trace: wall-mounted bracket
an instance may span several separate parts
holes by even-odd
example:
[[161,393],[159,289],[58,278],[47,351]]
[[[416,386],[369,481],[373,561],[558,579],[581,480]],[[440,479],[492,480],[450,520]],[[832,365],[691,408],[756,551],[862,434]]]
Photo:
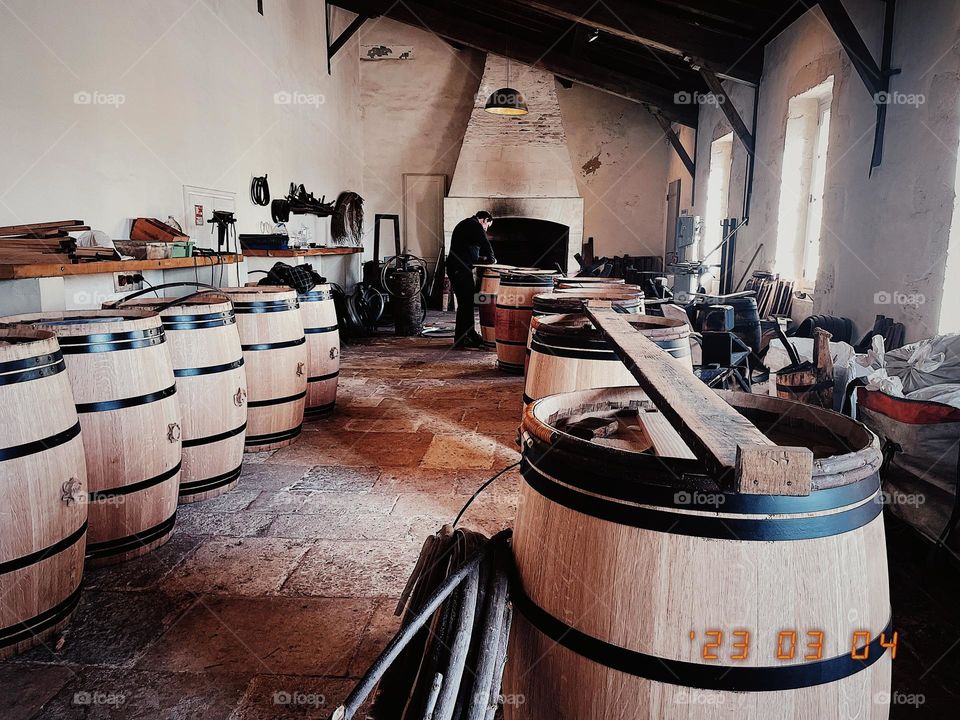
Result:
[[359,14],[337,38],[331,44],[330,39],[330,30],[331,32],[329,3],[325,3],[325,14],[327,46],[327,62],[328,76],[332,71],[332,59],[336,54],[351,38],[369,18],[367,15]]
[[262,16],[264,15],[263,2],[263,0],[257,0],[257,7],[258,13]]
[[885,125],[889,95],[890,77],[899,73],[899,69],[890,68],[896,5],[896,0],[885,0],[885,11],[880,64],[876,61],[840,0],[802,0],[809,7],[819,5],[826,19],[871,96],[876,106],[877,115],[873,151],[871,159],[870,173],[882,163]]
[[753,157],[755,150],[755,140],[752,132],[748,130],[740,114],[730,99],[722,85],[720,79],[709,69],[693,59],[692,63],[699,72],[716,100],[718,105],[730,124],[733,131],[738,137],[750,156]]
[[695,163],[683,145],[678,135],[673,128],[671,122],[658,110],[650,106],[645,106],[648,111],[656,120],[661,127],[666,137],[691,176],[695,179]]

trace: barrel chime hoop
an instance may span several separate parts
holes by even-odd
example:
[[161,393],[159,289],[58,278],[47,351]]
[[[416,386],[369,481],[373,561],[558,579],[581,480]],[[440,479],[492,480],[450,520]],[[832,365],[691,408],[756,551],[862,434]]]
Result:
[[264,407],[283,404],[293,402],[301,399],[305,397],[308,392],[304,391],[294,395],[278,398],[273,398],[262,400],[248,400],[247,405],[252,408],[259,407]]
[[333,295],[332,292],[319,291],[317,292],[310,292],[298,295],[298,301],[302,303],[305,302],[319,302],[333,299]]
[[229,313],[221,313],[199,316],[169,316],[161,318],[164,329],[178,331],[185,330],[208,329],[219,327],[225,327],[236,324],[236,319],[232,311]]
[[219,433],[214,435],[197,438],[183,439],[181,444],[183,448],[187,448],[200,446],[210,444],[231,438],[244,432],[248,426],[245,421],[243,424],[236,428]]
[[162,390],[142,395],[114,400],[102,401],[87,403],[76,404],[76,411],[83,414],[99,412],[104,412],[135,407],[163,400],[176,394],[176,384]]
[[883,504],[879,495],[852,508],[835,513],[810,517],[755,520],[718,515],[698,515],[669,512],[659,508],[629,505],[596,495],[590,495],[558,482],[536,471],[531,471],[528,463],[521,468],[525,482],[543,497],[576,512],[619,524],[666,534],[743,541],[783,541],[804,540],[835,536],[856,530],[868,524],[882,513]]
[[8,561],[0,563],[0,576],[32,565],[54,556],[76,545],[86,534],[88,523],[85,521],[78,529],[66,537],[49,546]]
[[111,498],[130,494],[154,487],[174,477],[181,469],[182,461],[178,461],[176,465],[156,476],[134,483],[103,490],[92,491],[88,494],[90,502],[94,502],[107,500]]
[[0,449],[0,462],[19,458],[57,447],[77,437],[82,429],[78,420],[74,425],[65,430],[44,438],[19,445]]
[[83,354],[145,348],[165,343],[165,334],[162,326],[152,328],[116,333],[102,333],[80,336],[63,336],[58,339],[63,354]]
[[53,607],[25,621],[0,629],[0,647],[9,647],[34,637],[55,626],[67,618],[72,614],[80,600],[82,586],[81,582],[69,596]]
[[256,314],[291,311],[299,309],[299,303],[295,300],[278,300],[274,301],[245,302],[234,303],[234,312],[237,314]]
[[250,446],[264,445],[282,441],[296,437],[302,433],[302,423],[291,429],[280,431],[275,433],[256,436],[252,436],[248,435],[245,440],[245,445]]
[[305,334],[317,334],[334,332],[338,331],[338,325],[333,325],[331,326],[317,327],[305,328],[304,331]]
[[172,530],[175,524],[177,514],[175,510],[169,518],[154,526],[143,531],[119,538],[98,543],[87,543],[86,559],[95,559],[107,557],[137,549],[158,540]]
[[330,380],[339,377],[339,371],[337,371],[332,373],[324,375],[308,377],[308,382],[318,382]]
[[656,682],[708,690],[735,692],[775,692],[805,688],[837,681],[865,670],[878,660],[887,650],[882,641],[891,637],[892,619],[883,631],[855,653],[867,659],[858,660],[850,653],[824,660],[793,665],[758,667],[702,664],[670,659],[647,654],[614,645],[570,626],[541,608],[528,597],[518,582],[513,585],[511,599],[514,605],[537,630],[571,651],[600,665]]
[[305,409],[305,415],[316,415],[321,414],[332,411],[335,407],[337,401],[333,401],[333,402],[322,405],[311,407]]
[[242,470],[242,464],[232,470],[219,475],[204,479],[181,483],[179,495],[183,497],[211,491],[229,484],[239,478]]
[[237,369],[244,365],[243,357],[232,362],[220,365],[195,368],[183,368],[174,370],[174,376],[178,378],[214,374],[225,372]]
[[245,345],[241,345],[241,349],[244,351],[263,351],[297,346],[305,344],[307,338],[301,337],[293,340],[270,343],[262,343]]

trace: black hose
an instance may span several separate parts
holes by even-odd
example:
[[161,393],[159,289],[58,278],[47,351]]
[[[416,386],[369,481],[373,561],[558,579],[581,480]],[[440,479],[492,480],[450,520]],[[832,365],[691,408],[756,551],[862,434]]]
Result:
[[465,579],[475,574],[481,563],[486,560],[495,549],[508,541],[512,534],[512,530],[507,529],[501,531],[491,538],[476,554],[453,573],[433,592],[418,614],[410,620],[390,642],[342,704],[331,714],[331,720],[351,720],[395,659],[411,640],[433,615],[440,606]]
[[222,292],[221,289],[215,286],[197,282],[177,282],[173,283],[168,283],[152,286],[148,289],[141,290],[124,297],[113,306],[118,308],[124,303],[135,298],[158,290],[179,287],[197,287],[215,291]]
[[266,206],[270,204],[270,195],[269,186],[267,178],[267,173],[263,176],[254,176],[251,185],[251,200],[255,205],[262,206]]

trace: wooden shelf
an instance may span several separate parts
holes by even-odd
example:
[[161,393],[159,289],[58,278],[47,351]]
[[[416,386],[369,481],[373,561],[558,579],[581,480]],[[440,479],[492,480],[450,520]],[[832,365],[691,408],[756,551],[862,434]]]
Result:
[[181,268],[204,267],[223,264],[231,264],[244,260],[242,255],[231,254],[215,257],[200,257],[145,260],[133,260],[69,263],[0,264],[0,280],[52,277],[152,270],[164,270]]
[[270,250],[243,248],[244,255],[250,257],[297,257],[331,255],[345,255],[361,253],[364,248],[353,246],[336,246],[334,247],[327,247],[303,249]]

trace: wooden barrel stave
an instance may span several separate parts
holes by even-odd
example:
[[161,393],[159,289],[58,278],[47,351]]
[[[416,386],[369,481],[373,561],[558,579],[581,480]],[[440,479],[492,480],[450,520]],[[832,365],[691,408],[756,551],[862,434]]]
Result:
[[293,443],[302,431],[307,390],[308,358],[305,335],[296,292],[288,288],[267,286],[254,286],[239,288],[224,288],[222,293],[233,301],[245,364],[248,388],[248,420],[245,450],[251,452],[277,449]]
[[532,315],[534,297],[538,294],[549,291],[552,287],[556,273],[544,270],[536,271],[525,270],[520,272],[505,273],[500,279],[496,305],[496,337],[497,365],[500,370],[513,374],[522,374],[524,370],[526,350],[526,343]]
[[[729,717],[797,719],[887,718],[889,707],[874,698],[890,689],[890,651],[877,645],[882,632],[890,640],[890,607],[878,470],[881,459],[876,438],[855,422],[782,400],[748,397],[742,407],[753,415],[758,402],[769,412],[770,439],[796,434],[772,425],[780,417],[793,426],[818,422],[841,435],[833,447],[816,453],[813,495],[800,498],[738,495],[683,486],[672,478],[684,461],[629,453],[618,457],[596,444],[569,438],[556,428],[557,417],[620,407],[644,395],[635,388],[575,392],[548,398],[528,407],[523,424],[527,463],[513,542],[523,593],[515,593],[515,615],[504,694],[524,697],[524,703],[506,707],[508,720],[559,718],[702,718]],[[841,658],[818,685],[804,667],[808,631],[823,631],[822,659]],[[794,659],[775,659],[779,632],[796,630],[800,649]],[[745,660],[728,661],[733,630],[750,630],[751,648]],[[872,641],[872,664],[850,658],[854,635],[863,629]],[[724,638],[717,663],[702,659],[707,630],[722,630]],[[742,395],[728,392],[727,399],[739,408]]]
[[340,342],[337,316],[330,284],[323,284],[315,287],[312,291],[298,296],[306,340],[308,356],[308,389],[304,412],[309,416],[317,416],[333,411],[336,401],[340,363]]
[[180,476],[182,422],[169,349],[159,317],[154,312],[134,310],[89,310],[4,317],[3,322],[46,328],[57,335],[65,360],[81,425],[90,495],[86,557],[89,565],[113,564],[145,554],[166,542],[174,528]]
[[247,418],[247,383],[236,320],[230,300],[223,295],[203,295],[165,308],[174,298],[143,298],[131,301],[124,306],[160,311],[174,369],[182,418],[182,461],[179,503],[186,504],[213,498],[231,490],[238,483],[242,464]]
[[21,328],[0,331],[0,480],[0,658],[5,658],[38,644],[67,625],[78,600],[84,560],[87,525],[87,482],[82,440],[68,375],[53,333]]

